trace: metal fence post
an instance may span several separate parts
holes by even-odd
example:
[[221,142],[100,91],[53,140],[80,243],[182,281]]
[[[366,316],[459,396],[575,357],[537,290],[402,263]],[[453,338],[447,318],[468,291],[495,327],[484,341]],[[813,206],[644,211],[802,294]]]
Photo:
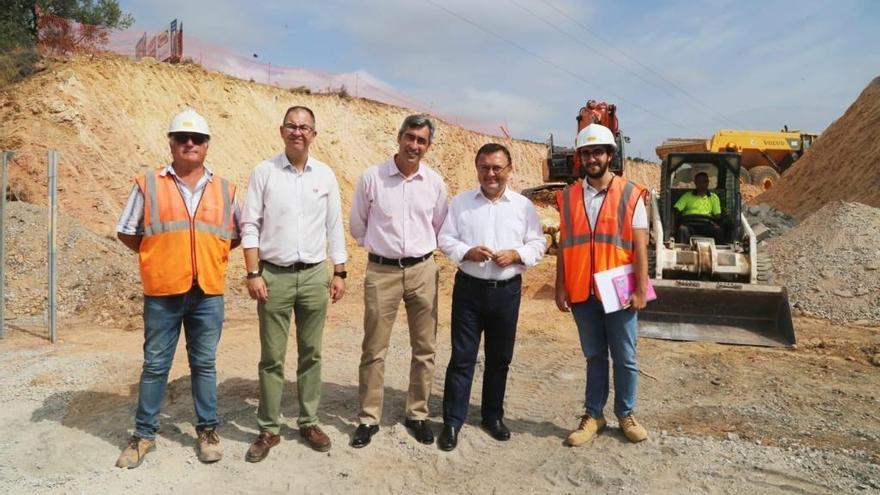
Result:
[[57,174],[58,154],[57,150],[48,150],[48,192],[49,214],[48,245],[48,325],[49,339],[53,344],[57,342],[56,321],[57,307],[56,294],[57,290],[56,255],[57,201]]
[[7,208],[6,207],[6,200],[7,178],[8,164],[12,159],[14,155],[14,151],[3,151],[0,165],[0,190],[2,190],[2,196],[0,196],[0,339],[5,338],[5,302],[6,298],[5,287],[5,240],[6,236],[5,221]]

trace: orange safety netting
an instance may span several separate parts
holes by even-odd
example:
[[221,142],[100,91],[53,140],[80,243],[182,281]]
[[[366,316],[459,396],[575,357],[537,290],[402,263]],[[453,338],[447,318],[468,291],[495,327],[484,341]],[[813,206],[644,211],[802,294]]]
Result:
[[[433,115],[445,121],[474,131],[497,136],[502,128],[498,125],[466,119],[443,113],[432,106],[428,106],[413,100],[389,85],[364,72],[337,74],[299,67],[288,67],[242,55],[228,48],[210,43],[183,33],[183,26],[174,21],[165,29],[154,34],[124,30],[116,30],[84,24],[60,17],[43,10],[38,10],[38,28],[40,47],[53,55],[111,52],[135,58],[145,55],[172,62],[188,61],[239,78],[286,88],[304,88],[314,92],[346,93],[351,96],[369,99]],[[167,47],[164,51],[156,45]]]

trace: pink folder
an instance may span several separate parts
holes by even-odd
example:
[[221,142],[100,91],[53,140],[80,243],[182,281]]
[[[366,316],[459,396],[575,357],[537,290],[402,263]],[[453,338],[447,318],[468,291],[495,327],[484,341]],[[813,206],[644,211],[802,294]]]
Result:
[[[635,288],[635,274],[631,272],[614,277],[612,280],[619,302],[622,306],[626,304]],[[657,298],[653,285],[649,281],[646,290],[646,301],[651,301]]]

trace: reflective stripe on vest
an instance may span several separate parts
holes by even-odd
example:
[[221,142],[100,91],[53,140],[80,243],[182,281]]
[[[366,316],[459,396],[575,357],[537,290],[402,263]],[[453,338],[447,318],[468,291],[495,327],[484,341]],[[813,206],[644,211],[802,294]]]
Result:
[[583,182],[581,181],[557,193],[557,204],[560,210],[560,243],[565,271],[564,276],[565,287],[571,302],[583,302],[591,295],[592,277],[594,273],[626,264],[632,261],[634,247],[632,225],[632,220],[637,202],[643,199],[645,192],[643,188],[631,182],[615,177],[608,186],[596,220],[595,228],[590,225],[586,205],[583,199]]
[[144,196],[144,234],[139,252],[141,275],[146,295],[157,296],[181,294],[191,290],[195,279],[205,294],[223,294],[225,275],[234,227],[233,202],[236,187],[228,181],[218,177],[206,183],[199,202],[191,218],[176,180],[171,174],[162,175],[157,171],[137,178],[136,182]]

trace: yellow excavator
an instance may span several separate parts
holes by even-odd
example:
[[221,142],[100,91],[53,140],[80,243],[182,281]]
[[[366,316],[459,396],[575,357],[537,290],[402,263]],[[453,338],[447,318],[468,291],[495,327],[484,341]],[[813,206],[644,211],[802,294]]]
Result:
[[[649,206],[650,233],[649,254],[649,272],[658,297],[639,312],[640,336],[683,341],[699,340],[733,344],[768,346],[793,346],[796,341],[786,288],[772,285],[772,269],[769,258],[758,252],[756,237],[743,212],[740,189],[741,157],[738,153],[669,153],[662,163],[660,191],[651,190]],[[707,174],[709,181],[709,190],[719,196],[722,215],[711,217],[677,215],[674,205],[682,195],[695,189],[695,179],[698,174]],[[682,226],[699,226],[700,222],[712,222],[713,236],[691,235],[686,241],[676,234]]]
[[781,131],[721,130],[708,139],[702,138],[670,138],[654,149],[662,162],[671,153],[694,152],[734,152],[741,154],[741,170],[740,177],[743,182],[760,186],[764,190],[771,188],[778,180],[781,174],[806,152],[812,146],[818,135],[789,129],[785,126]]

